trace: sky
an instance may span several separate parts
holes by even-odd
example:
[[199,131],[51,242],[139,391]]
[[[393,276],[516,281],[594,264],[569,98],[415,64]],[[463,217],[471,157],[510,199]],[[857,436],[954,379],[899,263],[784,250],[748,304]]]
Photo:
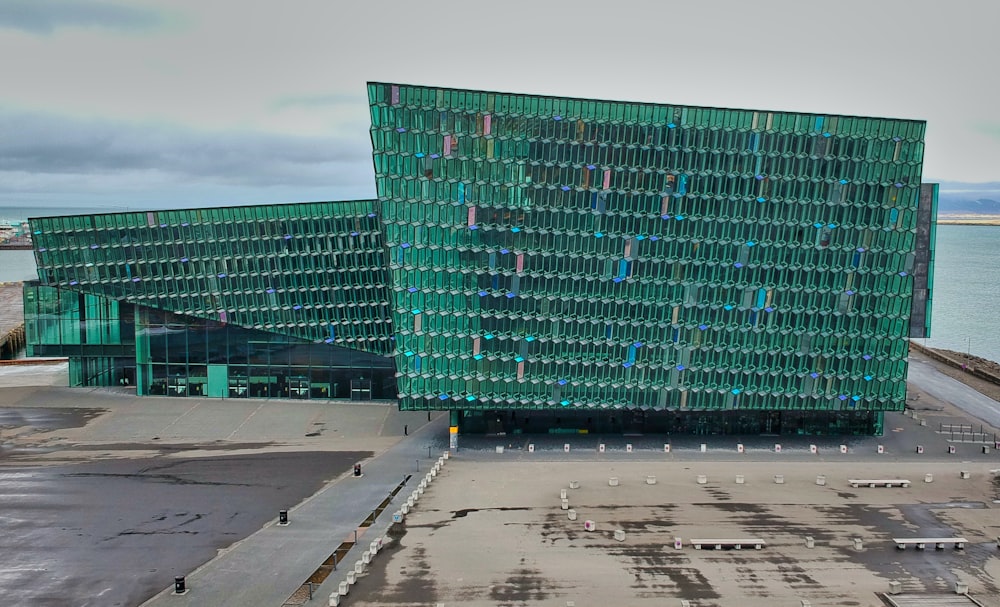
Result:
[[116,210],[374,198],[366,81],[386,81],[463,88],[679,104],[895,117],[927,120],[924,180],[943,182],[943,190],[1000,195],[1000,71],[995,66],[1000,53],[994,30],[1000,19],[1000,3],[975,0],[878,0],[825,2],[802,0],[616,0],[612,2],[536,0],[473,1],[225,0],[0,0],[0,206],[78,207],[106,213]]

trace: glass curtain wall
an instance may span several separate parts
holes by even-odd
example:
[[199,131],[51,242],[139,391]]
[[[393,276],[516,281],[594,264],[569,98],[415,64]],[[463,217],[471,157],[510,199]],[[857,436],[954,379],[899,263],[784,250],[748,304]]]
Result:
[[23,288],[24,313],[28,356],[70,357],[70,386],[105,386],[126,384],[134,382],[134,352],[135,332],[134,305],[106,298],[42,285],[35,282],[26,282]]
[[387,354],[392,350],[389,306],[380,229],[373,200],[285,204],[56,217],[31,219],[40,282],[48,285],[196,317],[283,334],[312,341],[320,340],[377,354]]
[[903,408],[924,130],[923,121],[560,98],[369,82],[374,167],[392,292],[401,403],[403,409],[575,409],[880,411]]
[[313,343],[277,334],[241,328],[210,320],[189,318],[170,312],[140,306],[138,314],[137,339],[137,362],[139,369],[139,389],[141,394],[233,398],[273,398],[383,400],[396,398],[396,389],[393,362],[390,358],[322,343]]

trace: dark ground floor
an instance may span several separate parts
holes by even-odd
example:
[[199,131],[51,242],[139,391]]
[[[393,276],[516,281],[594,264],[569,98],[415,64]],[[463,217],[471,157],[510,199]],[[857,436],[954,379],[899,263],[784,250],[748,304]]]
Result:
[[588,411],[544,410],[538,411],[452,411],[452,426],[457,426],[460,434],[663,434],[702,435],[809,435],[813,436],[838,435],[876,436],[883,434],[883,413],[875,411],[646,411],[638,410]]

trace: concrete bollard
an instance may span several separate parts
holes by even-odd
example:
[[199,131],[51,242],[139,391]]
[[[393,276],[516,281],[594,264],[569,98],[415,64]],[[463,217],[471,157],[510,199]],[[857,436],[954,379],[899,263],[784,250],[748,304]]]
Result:
[[432,468],[430,472],[431,477],[436,477],[437,473],[438,472],[436,467],[434,468]]
[[569,520],[573,521],[577,520],[577,514],[575,510],[571,509],[567,511],[567,515]]
[[349,585],[347,581],[343,581],[339,583],[338,590],[338,594],[341,596],[345,596],[349,594],[349,589],[350,583]]
[[402,523],[404,519],[404,515],[403,515],[402,511],[397,511],[393,513],[392,517],[393,523]]
[[626,444],[626,452],[628,453],[632,453],[633,451],[633,447],[631,443],[627,443],[629,444]]
[[665,444],[664,445],[664,453],[670,453],[671,451],[671,447],[669,443]]
[[408,514],[410,507],[408,504],[403,504],[401,507],[400,512],[404,515]]
[[407,500],[406,504],[411,508],[413,508],[415,504],[415,499],[411,494],[411,496],[407,498]]
[[784,476],[782,475],[774,475],[773,479],[775,484],[784,484]]
[[884,454],[884,445],[880,444],[878,445],[877,446],[877,453],[880,454]]
[[848,449],[847,445],[842,445],[844,444],[840,445],[840,450],[841,454],[846,454],[848,453]]
[[707,444],[702,443],[700,446],[700,451],[703,453],[707,452]]
[[425,490],[425,487],[423,486],[418,486],[417,490],[416,488],[416,493],[418,496],[422,496]]
[[561,502],[561,509],[564,510],[568,510],[569,508],[569,500],[567,499],[562,499]]
[[570,481],[569,486],[570,489],[579,489],[580,484],[579,481]]
[[982,448],[982,453],[984,454],[988,454],[989,452],[989,447],[985,445],[983,445]]
[[889,581],[889,594],[895,595],[900,593],[902,590],[902,584],[898,581]]
[[352,570],[347,573],[346,579],[347,585],[352,585],[356,583],[357,579],[356,571]]
[[610,487],[619,486],[619,481],[618,477],[610,477],[608,483]]
[[364,553],[363,552],[361,562],[365,565],[367,565],[371,563],[372,556],[373,556],[371,551],[369,551]]
[[955,587],[955,593],[961,595],[968,594],[969,591],[968,584],[960,582],[956,582]]
[[705,475],[698,475],[697,478],[697,483],[700,484],[706,484],[707,482],[707,476]]
[[804,599],[800,599],[800,607],[811,607],[811,602],[808,600]]
[[584,523],[584,529],[587,531],[592,532],[596,530],[596,524],[594,521],[590,520],[585,520]]
[[925,419],[920,419],[920,425],[923,426],[927,426],[927,420]]
[[949,445],[948,448],[948,453],[951,454],[955,454],[956,452],[956,447],[952,445]]
[[356,576],[360,575],[364,572],[364,568],[365,564],[361,559],[355,563],[354,568],[354,572]]
[[568,493],[566,489],[561,489],[560,492],[560,499],[564,499],[563,500],[567,499],[568,495]]
[[736,475],[735,480],[736,484],[745,484],[745,476],[743,475]]
[[923,454],[924,452],[924,447],[921,445],[917,445],[916,449],[916,453],[919,454]]
[[863,542],[862,538],[855,538],[853,539],[854,549],[859,551],[864,549],[863,548]]
[[806,536],[805,539],[806,547],[811,549],[815,547],[815,542],[814,538],[810,536]]
[[655,485],[657,481],[656,482],[656,477],[653,475],[648,475],[646,478],[646,484],[649,485]]
[[931,473],[927,473],[924,478],[924,482],[927,483],[932,483],[933,481],[933,474]]
[[340,596],[339,592],[335,592],[330,594],[328,600],[328,607],[338,607],[340,604]]
[[683,543],[682,538],[678,537],[674,537],[674,549],[677,550],[681,550],[683,547]]
[[442,459],[446,460],[449,459],[450,455],[450,452],[446,451],[442,453]]
[[969,471],[963,471],[960,471],[960,478],[963,479],[970,479],[971,476]]
[[826,484],[826,479],[825,475],[817,475],[816,479],[815,484],[821,486],[825,486]]
[[811,444],[809,449],[811,454],[818,454],[818,449],[817,445],[813,444]]
[[745,451],[744,446],[742,443],[738,443],[737,446],[737,452],[741,454],[743,454]]
[[614,539],[620,542],[624,542],[626,537],[625,531],[620,529],[614,531]]
[[563,449],[564,447],[564,452],[568,453],[569,451],[570,453],[570,445],[569,443],[565,443]]
[[496,453],[499,454],[503,454],[504,452],[504,447],[502,446],[496,446]]

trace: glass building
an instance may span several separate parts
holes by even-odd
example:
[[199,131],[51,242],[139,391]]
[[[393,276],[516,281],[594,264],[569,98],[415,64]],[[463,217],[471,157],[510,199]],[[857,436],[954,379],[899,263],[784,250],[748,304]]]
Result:
[[240,397],[397,398],[402,410],[452,410],[452,426],[491,431],[630,431],[880,433],[882,412],[904,408],[909,338],[929,336],[937,186],[921,184],[924,121],[635,103],[368,83],[377,200],[95,215],[32,220],[40,282],[25,288],[28,340],[34,353],[69,355],[74,385],[135,382],[139,393]]
[[[773,430],[785,411],[801,431],[879,431],[882,411],[903,409],[909,336],[927,334],[928,261],[933,244],[933,196],[920,197],[924,128],[923,121],[634,103],[369,83],[375,171],[392,301],[400,406],[405,409],[454,409],[453,427],[466,418],[482,418],[484,427],[511,426],[503,411],[588,411],[587,425],[624,427],[653,413],[725,412],[705,426]],[[813,412],[815,423],[802,420],[801,412]],[[927,223],[918,236],[918,215]]]
[[25,315],[30,355],[69,356],[71,385],[135,384],[138,393],[182,396],[392,399],[396,396],[389,308],[380,233],[374,200],[123,213],[31,219],[40,283],[25,286]]

